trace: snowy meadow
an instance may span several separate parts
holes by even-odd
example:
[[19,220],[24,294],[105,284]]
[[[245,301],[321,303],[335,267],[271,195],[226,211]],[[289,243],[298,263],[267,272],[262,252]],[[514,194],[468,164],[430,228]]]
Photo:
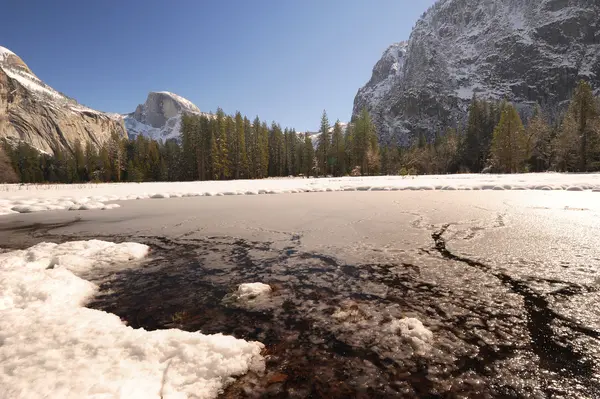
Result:
[[56,210],[76,210],[109,209],[120,207],[114,201],[184,197],[238,195],[281,194],[334,191],[387,191],[410,190],[559,190],[600,192],[600,174],[539,173],[535,174],[492,175],[475,174],[416,176],[347,177],[341,178],[278,178],[257,180],[209,181],[146,183],[94,183],[70,185],[64,184],[52,185],[34,184],[28,185],[8,184],[0,185],[0,215]]

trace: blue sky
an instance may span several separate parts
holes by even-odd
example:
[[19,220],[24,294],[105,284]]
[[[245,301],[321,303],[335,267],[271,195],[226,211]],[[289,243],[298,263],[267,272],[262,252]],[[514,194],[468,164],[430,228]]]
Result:
[[105,111],[124,113],[133,111],[138,104],[144,102],[149,91],[169,90],[187,98],[204,111],[213,111],[220,106],[227,114],[239,110],[252,119],[256,115],[269,121],[273,120],[299,131],[317,129],[323,108],[327,110],[330,120],[349,120],[356,91],[370,78],[372,68],[390,43],[408,39],[415,21],[435,0],[241,0],[205,1],[193,0],[159,1],[148,0],[58,1],[3,0],[0,44],[18,54],[42,80],[56,89],[91,107]]

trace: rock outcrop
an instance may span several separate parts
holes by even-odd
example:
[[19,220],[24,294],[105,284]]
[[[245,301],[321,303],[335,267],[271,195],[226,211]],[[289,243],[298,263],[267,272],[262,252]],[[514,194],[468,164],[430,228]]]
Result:
[[464,121],[468,105],[474,94],[481,98],[506,99],[515,103],[523,114],[528,114],[537,103],[551,116],[555,116],[565,107],[579,79],[588,80],[600,95],[600,1],[590,0],[439,0],[418,21],[407,43],[393,44],[374,68],[372,78],[358,93],[355,99],[353,112],[356,116],[364,106],[370,111],[380,132],[382,142],[394,142],[406,145],[421,132],[430,136],[448,126],[455,126]]
[[42,152],[53,153],[57,148],[71,150],[77,140],[83,145],[88,142],[100,147],[115,133],[122,137],[126,137],[126,132],[121,115],[100,112],[81,105],[74,100],[53,89],[38,78],[18,56],[7,49],[0,47],[0,137],[15,143],[20,141],[24,141]]
[[145,103],[137,106],[135,112],[125,115],[125,124],[130,137],[134,137],[140,134],[155,140],[160,140],[179,139],[180,135],[181,117],[184,114],[202,114],[199,108],[188,100],[178,95],[164,91],[162,92],[150,92]]

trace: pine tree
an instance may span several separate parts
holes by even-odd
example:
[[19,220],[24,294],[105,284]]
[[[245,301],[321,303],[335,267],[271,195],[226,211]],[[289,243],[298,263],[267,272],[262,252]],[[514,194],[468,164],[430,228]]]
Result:
[[162,153],[161,158],[165,162],[166,174],[161,180],[173,181],[177,181],[181,180],[181,148],[175,140],[169,140],[163,145],[161,153]]
[[487,153],[484,148],[484,131],[486,124],[486,118],[483,103],[477,99],[475,94],[472,99],[470,107],[465,139],[463,142],[462,155],[462,164],[470,171],[476,173],[480,172],[483,168],[484,163]]
[[284,151],[285,153],[283,138],[283,134],[280,126],[273,121],[269,134],[269,143],[268,148],[269,150],[268,163],[269,161],[268,176],[282,176],[285,168],[285,158]]
[[330,127],[329,122],[326,111],[324,110],[321,118],[321,122],[319,132],[319,136],[317,144],[317,150],[318,166],[320,174],[327,175],[330,171],[330,164],[329,160],[331,140]]
[[346,131],[344,137],[345,149],[346,169],[343,174],[345,174],[349,172],[358,166],[359,166],[359,162],[357,159],[357,151],[354,132],[354,123],[349,123],[346,128]]
[[533,115],[528,124],[525,131],[526,139],[526,157],[529,171],[538,171],[536,172],[547,170],[550,165],[552,148],[551,145],[551,131],[550,127],[546,122],[538,105],[535,110]]
[[98,155],[96,150],[94,146],[88,141],[85,148],[85,167],[87,179],[89,181],[94,180],[94,173],[96,172],[98,163],[97,159]]
[[363,175],[373,174],[378,172],[380,165],[380,159],[377,134],[369,112],[364,108],[361,112],[353,128],[353,133],[352,143],[354,150],[357,164],[360,168]]
[[74,180],[79,182],[88,180],[86,173],[86,166],[85,157],[81,143],[79,140],[76,140],[74,144],[73,153],[73,158],[75,170],[75,178]]
[[99,171],[98,176],[98,180],[108,182],[111,180],[111,163],[109,153],[107,146],[103,146],[99,153],[97,170]]
[[213,131],[214,141],[213,141],[211,154],[212,160],[212,168],[214,177],[216,180],[225,178],[225,173],[228,169],[227,164],[228,161],[227,156],[227,137],[226,139],[227,129],[225,115],[222,109],[218,108],[216,115],[215,122],[213,125]]
[[148,144],[148,159],[147,164],[148,172],[147,179],[151,181],[159,181],[161,177],[161,162],[158,144],[156,141],[152,140]]
[[235,176],[235,169],[236,155],[239,156],[239,153],[235,152],[240,150],[237,143],[236,128],[234,119],[230,116],[226,116],[225,120],[226,128],[226,143],[227,153],[226,160],[227,158],[226,170],[224,176],[225,179],[229,179]]
[[592,165],[590,161],[594,159],[600,150],[598,146],[600,143],[598,127],[598,118],[600,118],[600,112],[597,107],[596,99],[594,98],[591,86],[585,81],[581,80],[576,89],[568,111],[577,124],[577,133],[580,139],[579,142],[580,146],[579,155],[579,171],[585,172],[591,169]]
[[122,181],[122,174],[126,167],[125,152],[125,147],[123,141],[116,132],[113,132],[108,142],[108,150],[110,162],[111,177],[113,181],[119,182]]
[[263,169],[262,164],[263,160],[262,155],[263,154],[261,146],[262,144],[262,128],[261,121],[257,115],[252,124],[253,138],[252,150],[253,156],[253,178],[262,178],[262,171]]
[[18,183],[19,179],[13,167],[11,160],[5,151],[5,146],[0,145],[0,183]]
[[456,129],[449,128],[444,135],[440,139],[436,151],[436,163],[437,173],[443,173],[443,174],[457,171],[458,157],[460,142]]
[[259,177],[261,178],[268,177],[269,165],[269,130],[267,126],[266,122],[262,122],[260,130],[260,140],[259,147],[260,155],[261,163],[260,161],[261,168]]
[[332,136],[331,155],[333,166],[333,171],[335,176],[344,176],[346,167],[345,164],[345,152],[344,137],[341,125],[338,119],[334,125]]
[[235,116],[236,143],[235,154],[236,154],[234,167],[235,173],[235,178],[238,179],[242,177],[247,177],[248,173],[248,162],[246,149],[245,136],[245,126],[244,121],[240,112],[238,111]]
[[578,133],[578,124],[574,115],[570,112],[567,113],[563,119],[557,135],[553,141],[552,146],[554,150],[554,168],[559,171],[576,171],[581,164],[580,158],[581,152],[581,138]]
[[199,168],[198,161],[199,156],[197,139],[194,133],[195,123],[194,116],[183,113],[181,121],[180,134],[182,145],[182,168],[184,172],[184,176],[186,180],[192,180],[196,178],[201,178],[198,172]]
[[254,179],[256,170],[255,165],[255,157],[254,153],[255,149],[254,144],[254,130],[250,121],[247,117],[244,116],[243,121],[245,137],[246,153],[247,161],[246,174],[246,178]]
[[304,134],[303,157],[303,172],[305,176],[310,177],[313,173],[314,166],[315,162],[315,152],[312,140],[310,136],[306,133]]
[[524,164],[526,157],[526,139],[523,125],[519,115],[516,109],[512,104],[508,104],[503,108],[500,121],[494,132],[492,143],[491,153],[494,166],[504,173],[516,173],[523,170]]

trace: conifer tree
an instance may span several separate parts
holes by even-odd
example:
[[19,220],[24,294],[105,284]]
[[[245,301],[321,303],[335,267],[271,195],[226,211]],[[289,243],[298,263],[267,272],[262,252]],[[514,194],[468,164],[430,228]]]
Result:
[[99,171],[98,176],[98,180],[108,182],[111,180],[111,163],[108,149],[106,145],[99,151],[98,164],[97,170]]
[[573,96],[568,112],[573,118],[577,125],[577,131],[580,146],[579,153],[579,171],[586,172],[592,167],[592,162],[600,151],[600,131],[598,131],[598,120],[600,117],[600,112],[597,107],[596,99],[594,98],[591,86],[585,81],[581,80],[578,85]]
[[246,178],[254,179],[255,175],[256,168],[255,167],[255,157],[254,153],[255,149],[254,144],[254,130],[249,119],[244,116],[243,121],[245,137],[246,153],[247,162],[246,171]]
[[356,153],[356,160],[361,169],[361,173],[364,175],[369,175],[378,171],[380,163],[378,141],[375,127],[369,113],[365,107],[361,112],[353,128],[353,146]]
[[76,140],[74,144],[73,153],[73,157],[75,172],[75,181],[79,181],[79,182],[88,180],[88,177],[86,175],[86,166],[85,157],[81,143],[79,140]]
[[529,171],[542,171],[547,170],[550,165],[552,148],[551,145],[551,131],[550,127],[546,122],[539,106],[537,106],[531,119],[530,119],[525,131],[526,139],[526,157]]
[[338,119],[334,125],[332,136],[331,155],[333,166],[333,171],[335,176],[343,176],[345,172],[345,154],[344,137],[341,125]]
[[195,178],[201,178],[198,174],[198,155],[196,138],[194,134],[194,116],[183,113],[181,121],[180,134],[182,146],[182,167],[186,180],[191,180]]
[[552,144],[554,151],[554,168],[559,171],[577,171],[581,164],[580,158],[581,152],[581,138],[578,133],[578,124],[573,113],[567,112],[561,123],[557,136],[554,139]]
[[247,177],[248,173],[248,162],[246,149],[245,136],[245,126],[244,121],[240,112],[238,111],[235,116],[236,143],[235,154],[236,152],[234,170],[235,168],[235,178],[238,179],[242,177]]
[[346,165],[346,169],[343,173],[347,173],[359,165],[357,154],[358,152],[356,146],[354,134],[354,123],[349,123],[346,128],[346,131],[344,136],[345,150]]
[[240,150],[237,141],[236,128],[234,119],[230,116],[226,116],[225,121],[226,125],[227,161],[227,172],[223,178],[228,179],[235,177],[235,169],[236,155],[240,154],[235,152]]
[[269,130],[267,126],[266,122],[262,122],[260,130],[260,141],[259,145],[260,157],[261,161],[260,163],[261,167],[260,174],[260,178],[268,177],[269,165]]
[[94,173],[96,172],[98,163],[97,158],[98,156],[96,148],[92,144],[92,143],[88,141],[85,148],[85,157],[86,167],[85,165],[87,180],[94,180]]
[[126,169],[125,151],[125,147],[123,142],[116,132],[113,132],[108,142],[108,150],[110,162],[111,177],[114,181],[118,182],[122,181],[122,172]]
[[303,172],[307,178],[313,175],[313,170],[315,162],[315,152],[312,140],[310,136],[306,132],[304,135],[304,143],[303,147],[304,151],[303,156]]
[[324,109],[321,119],[318,142],[317,143],[317,148],[318,166],[320,174],[327,175],[330,171],[329,158],[330,152],[331,138],[329,121],[327,115],[326,111]]
[[526,142],[525,131],[519,115],[515,107],[511,103],[503,107],[500,121],[495,130],[493,136],[491,153],[494,166],[504,173],[516,173],[523,170],[524,163],[526,158]]
[[262,147],[262,128],[261,121],[257,115],[252,124],[253,138],[252,153],[253,151],[253,178],[262,178],[262,171],[263,169],[262,165],[263,159],[261,145]]
[[212,159],[212,167],[215,179],[226,179],[229,173],[228,162],[227,129],[227,124],[226,117],[222,109],[217,110],[213,131],[214,140],[211,153]]
[[480,172],[483,168],[484,161],[487,156],[483,147],[484,133],[486,122],[483,105],[474,95],[472,99],[470,107],[465,139],[463,143],[462,154],[462,164],[470,171],[476,173]]
[[12,162],[8,155],[6,154],[5,150],[5,146],[0,145],[0,183],[18,183],[19,179],[13,167]]

